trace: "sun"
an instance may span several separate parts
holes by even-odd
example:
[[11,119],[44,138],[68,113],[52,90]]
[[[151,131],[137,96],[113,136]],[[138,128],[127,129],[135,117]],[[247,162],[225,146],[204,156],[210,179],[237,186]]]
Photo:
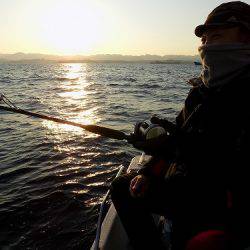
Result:
[[41,28],[40,36],[43,41],[50,50],[64,55],[71,54],[90,53],[101,44],[105,39],[105,34],[103,24],[103,17],[101,8],[89,1],[79,0],[70,1],[66,0],[59,1],[50,1],[52,2],[43,14],[40,20]]

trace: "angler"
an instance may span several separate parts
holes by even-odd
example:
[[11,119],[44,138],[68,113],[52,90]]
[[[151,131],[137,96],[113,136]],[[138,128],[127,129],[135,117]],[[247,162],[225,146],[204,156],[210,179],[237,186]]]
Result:
[[[112,204],[102,224],[104,207],[109,193],[104,197],[98,222],[97,235],[92,249],[132,249],[141,249],[204,250],[208,249],[219,250],[232,249],[243,250],[250,246],[249,228],[250,222],[249,187],[248,160],[250,144],[250,130],[248,102],[250,73],[250,5],[238,1],[223,4],[214,9],[209,15],[205,23],[196,28],[195,33],[201,40],[202,44],[199,48],[202,65],[201,77],[189,80],[192,87],[183,108],[177,117],[175,123],[153,116],[150,121],[138,123],[132,135],[127,135],[123,132],[95,125],[84,125],[49,116],[28,111],[18,108],[4,95],[0,95],[0,100],[8,106],[0,106],[2,110],[8,111],[80,127],[94,133],[114,139],[125,140],[144,152],[141,157],[133,159],[126,174],[121,176],[122,168],[111,187]],[[163,215],[166,219],[169,228],[168,243],[164,244],[155,223],[152,213]],[[117,212],[122,224],[119,224]]]
[[[250,209],[248,200],[250,195],[248,183],[250,178],[249,173],[250,125],[249,121],[250,65],[250,5],[239,1],[222,4],[212,11],[204,24],[197,27],[194,34],[202,39],[199,51],[202,64],[202,71],[200,77],[189,82],[193,86],[185,102],[185,106],[176,118],[176,124],[170,125],[172,133],[162,136],[152,142],[135,141],[134,146],[145,151],[153,157],[141,170],[120,176],[113,182],[111,193],[114,205],[124,228],[134,249],[166,249],[162,241],[151,214],[155,213],[163,215],[172,221],[173,230],[172,237],[172,250],[239,249],[244,249],[250,245],[249,227],[250,223]],[[169,131],[169,122],[153,117],[152,122],[160,124]]]

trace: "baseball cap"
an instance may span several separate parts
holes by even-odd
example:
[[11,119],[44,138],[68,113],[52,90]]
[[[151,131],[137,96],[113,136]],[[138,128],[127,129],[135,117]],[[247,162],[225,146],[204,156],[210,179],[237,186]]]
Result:
[[211,28],[222,27],[227,27],[242,26],[246,28],[250,31],[250,5],[246,3],[239,1],[232,1],[234,2],[230,2],[224,3],[215,8],[208,16],[204,24],[200,25],[195,28],[195,35],[199,37],[201,37],[203,33],[207,30]]

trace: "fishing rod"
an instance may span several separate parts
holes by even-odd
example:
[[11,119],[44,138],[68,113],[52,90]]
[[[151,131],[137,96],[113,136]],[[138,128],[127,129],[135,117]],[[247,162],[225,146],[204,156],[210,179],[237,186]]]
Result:
[[0,102],[3,101],[7,106],[0,105],[0,110],[4,110],[7,111],[21,114],[46,120],[52,121],[58,123],[70,125],[77,127],[79,127],[87,131],[109,138],[120,140],[125,140],[129,141],[131,139],[131,135],[128,135],[121,131],[101,126],[95,125],[85,125],[78,123],[66,120],[59,118],[46,115],[21,109],[18,107],[3,94],[0,93]]
[[58,123],[70,125],[81,128],[92,133],[101,135],[108,138],[120,140],[127,140],[128,143],[133,143],[138,139],[145,142],[151,139],[156,138],[160,135],[167,133],[165,129],[160,125],[156,123],[152,123],[149,119],[143,122],[140,122],[135,125],[134,133],[128,135],[121,131],[101,126],[95,125],[86,125],[59,118],[39,113],[29,111],[22,109],[18,107],[9,99],[5,95],[0,93],[0,101],[4,102],[7,106],[0,105],[0,110],[4,110],[10,112],[17,113],[25,115],[51,121]]

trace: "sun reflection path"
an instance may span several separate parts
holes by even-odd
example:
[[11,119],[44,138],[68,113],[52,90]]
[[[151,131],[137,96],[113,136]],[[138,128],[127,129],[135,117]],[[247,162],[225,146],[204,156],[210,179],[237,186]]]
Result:
[[[61,64],[59,71],[60,73],[59,78],[64,80],[55,82],[56,86],[56,93],[52,93],[54,98],[48,106],[57,111],[57,116],[63,119],[83,124],[94,124],[100,121],[100,119],[97,115],[98,110],[98,106],[93,105],[88,88],[93,83],[85,79],[90,79],[87,74],[86,64]],[[89,138],[95,138],[99,136],[86,131],[80,128],[64,124],[61,124],[50,121],[44,120],[42,124],[46,129],[47,138],[53,142],[54,148],[63,158],[60,162],[61,168],[55,171],[55,175],[63,177],[71,174],[75,175],[77,174],[81,175],[81,168],[79,168],[79,163],[83,164],[85,168],[91,166],[89,162],[91,158],[90,156],[86,154],[86,147]],[[89,192],[87,191],[75,190],[75,192]],[[87,143],[83,143],[85,139]],[[78,182],[78,179],[74,181]]]
[[[96,115],[98,107],[90,107],[92,100],[88,96],[88,92],[86,89],[91,83],[85,79],[88,79],[87,75],[86,64],[76,63],[70,64],[61,64],[63,74],[62,78],[67,80],[59,83],[59,87],[60,89],[57,94],[59,97],[59,103],[63,103],[67,108],[60,107],[60,111],[61,117],[78,123],[85,124],[94,124],[101,120]],[[55,123],[50,121],[43,121],[43,125],[55,134],[53,136],[60,137],[62,132],[72,132],[75,134],[84,134],[88,137],[96,137],[96,135],[87,132],[80,128],[68,125]],[[72,108],[77,106],[77,112]]]
[[82,73],[83,73],[83,68],[84,70],[84,74],[86,70],[86,66],[84,69],[83,67],[84,65],[80,63],[75,63],[71,64],[63,64],[67,66],[65,67],[68,67],[68,72],[66,74],[66,78],[71,79],[75,79],[79,78]]

